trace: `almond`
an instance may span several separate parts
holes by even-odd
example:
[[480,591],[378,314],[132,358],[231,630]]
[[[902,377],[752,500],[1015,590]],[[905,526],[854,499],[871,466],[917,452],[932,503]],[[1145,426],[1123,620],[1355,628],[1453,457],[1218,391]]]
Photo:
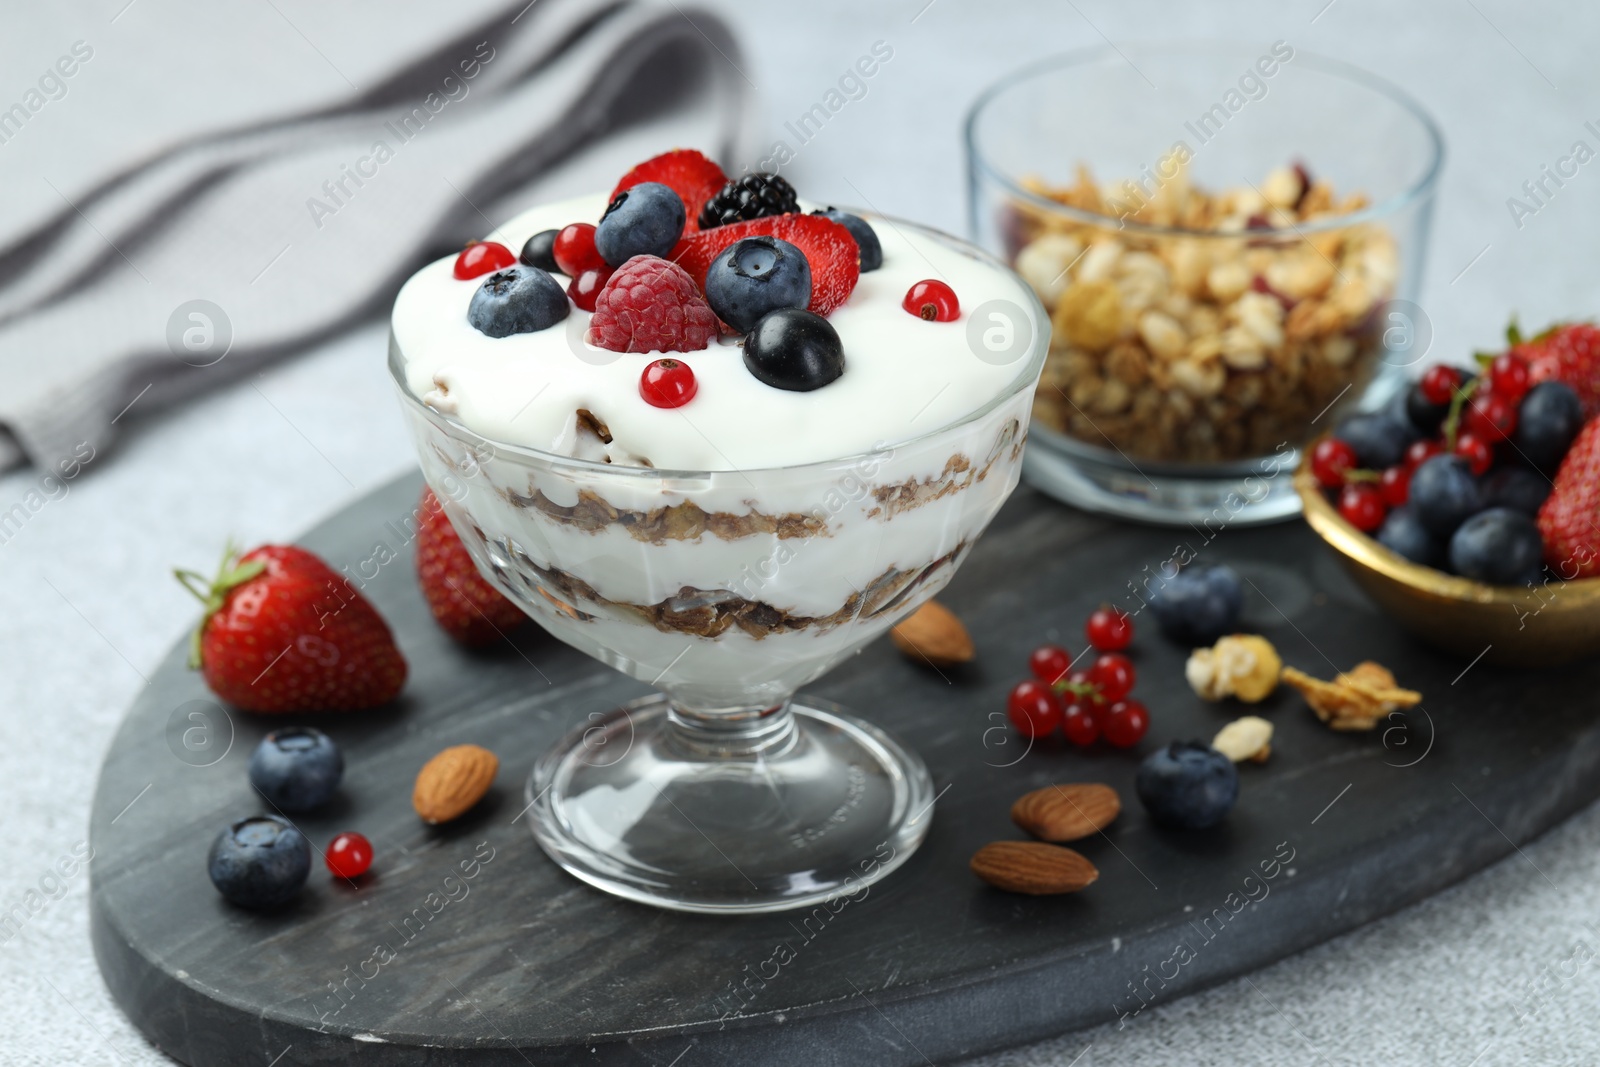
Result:
[[429,760],[418,773],[413,792],[413,805],[419,816],[430,825],[451,821],[469,810],[486,794],[497,773],[498,759],[491,751],[476,745],[466,744],[444,749]]
[[1015,802],[1011,809],[1012,820],[1023,830],[1044,841],[1061,842],[1076,840],[1101,831],[1116,818],[1120,811],[1120,798],[1110,786],[1096,783],[1076,783],[1044,787],[1024,795]]
[[946,667],[971,661],[975,655],[974,645],[965,627],[954,613],[935,601],[931,600],[889,631],[892,641],[901,652],[915,661],[929,663],[936,667]]
[[1044,895],[1076,892],[1093,883],[1098,877],[1098,870],[1082,855],[1068,848],[1039,842],[1013,841],[997,841],[984,846],[970,860],[970,869],[982,880],[1002,890],[1032,895]]

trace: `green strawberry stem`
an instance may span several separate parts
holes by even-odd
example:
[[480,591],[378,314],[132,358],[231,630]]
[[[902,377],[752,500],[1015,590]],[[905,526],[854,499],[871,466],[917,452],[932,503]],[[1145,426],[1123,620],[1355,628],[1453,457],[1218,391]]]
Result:
[[1481,380],[1481,376],[1473,379],[1457,389],[1451,399],[1449,409],[1442,428],[1444,434],[1447,452],[1454,452],[1460,424],[1462,411],[1466,403],[1476,391]]
[[1374,470],[1361,468],[1353,468],[1346,471],[1344,477],[1347,482],[1378,482],[1381,478],[1380,472]]
[[192,635],[188,665],[192,669],[199,669],[202,663],[201,651],[203,634],[210,619],[222,606],[229,592],[264,572],[266,565],[264,561],[256,560],[243,563],[238,562],[239,551],[237,545],[230,540],[227,544],[216,576],[209,580],[195,571],[174,568],[174,575],[183,587],[203,605],[204,613]]

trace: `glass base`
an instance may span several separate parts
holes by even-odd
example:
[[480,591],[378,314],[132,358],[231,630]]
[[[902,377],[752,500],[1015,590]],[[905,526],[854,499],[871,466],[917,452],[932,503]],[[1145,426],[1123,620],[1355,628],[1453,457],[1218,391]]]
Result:
[[1209,536],[1228,526],[1251,526],[1287,520],[1300,515],[1300,501],[1291,481],[1299,453],[1291,450],[1258,460],[1226,464],[1191,464],[1134,463],[1110,452],[1077,442],[1034,424],[1023,460],[1022,477],[1028,484],[1054,498],[1089,511],[1147,524],[1197,528]]
[[861,892],[905,862],[927,835],[935,800],[930,776],[921,759],[884,733],[829,702],[810,697],[745,717],[731,726],[723,716],[693,716],[658,695],[632,702],[574,729],[538,760],[527,785],[529,816],[535,838],[547,854],[574,876],[610,894],[667,909],[711,913],[760,913],[799,908]]

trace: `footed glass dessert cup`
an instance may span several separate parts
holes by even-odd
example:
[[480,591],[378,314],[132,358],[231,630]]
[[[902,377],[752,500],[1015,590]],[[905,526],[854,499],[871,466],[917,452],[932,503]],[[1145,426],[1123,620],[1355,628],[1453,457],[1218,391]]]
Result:
[[[484,576],[559,639],[661,691],[575,725],[534,767],[527,787],[533,835],[550,857],[579,879],[617,896],[670,909],[713,913],[777,911],[857,893],[901,865],[922,842],[933,816],[934,791],[924,762],[888,734],[827,701],[794,694],[895,624],[943,588],[1018,481],[1033,392],[1047,351],[1049,324],[1042,306],[1033,300],[1013,325],[1031,340],[1015,351],[1011,383],[971,414],[908,440],[823,462],[761,470],[671,471],[582,460],[488,439],[423,403],[407,385],[404,352],[391,340],[390,365],[426,476]],[[821,393],[814,433],[828,434],[828,408]],[[975,248],[941,237],[974,257],[1004,268]]]

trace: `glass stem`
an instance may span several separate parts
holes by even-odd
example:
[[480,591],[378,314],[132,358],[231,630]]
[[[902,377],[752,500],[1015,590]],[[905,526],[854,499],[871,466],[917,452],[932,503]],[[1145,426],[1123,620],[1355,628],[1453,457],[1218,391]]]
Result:
[[699,760],[769,758],[787,749],[795,740],[796,728],[789,702],[787,698],[776,705],[721,708],[690,708],[673,699],[669,706],[667,743],[677,752],[686,758]]

